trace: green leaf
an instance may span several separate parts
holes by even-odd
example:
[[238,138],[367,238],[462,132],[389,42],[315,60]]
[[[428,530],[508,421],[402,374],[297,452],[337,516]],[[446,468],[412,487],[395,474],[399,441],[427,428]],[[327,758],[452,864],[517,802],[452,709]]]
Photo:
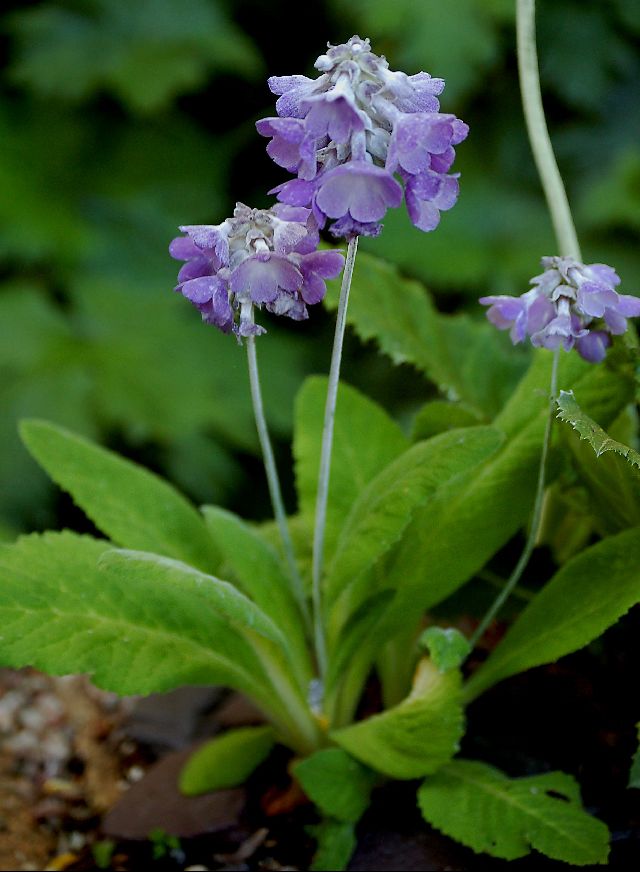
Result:
[[[506,434],[507,440],[501,449],[474,469],[454,480],[417,512],[402,541],[386,567],[387,584],[397,590],[396,598],[388,611],[387,622],[381,632],[391,634],[406,624],[407,615],[416,615],[448,596],[469,579],[525,524],[533,503],[543,436],[548,410],[547,396],[549,387],[551,355],[541,350],[502,413],[495,420],[495,426]],[[584,407],[604,423],[613,420],[629,400],[633,383],[623,374],[587,364],[576,355],[566,355],[561,358],[559,384],[574,387]]]
[[[629,775],[628,788],[636,788],[640,789],[640,744],[633,757]],[[640,724],[636,726],[638,738],[640,741]]]
[[229,20],[218,5],[210,0],[183,0],[179,16],[170,0],[141,0],[134,4],[123,4],[115,0],[94,0],[87,10],[63,9],[50,4],[15,14],[10,19],[14,33],[18,36],[21,50],[12,70],[13,78],[43,95],[81,100],[103,88],[112,91],[135,111],[156,111],[165,107],[175,96],[202,85],[211,69],[254,74],[261,67],[252,43]]
[[279,627],[254,602],[229,583],[171,558],[140,551],[112,549],[100,557],[99,566],[128,584],[135,590],[145,586],[168,589],[202,601],[202,605],[230,625],[260,635],[286,650],[287,644]]
[[30,664],[52,674],[87,673],[97,685],[123,695],[154,693],[189,684],[226,684],[249,694],[269,712],[274,696],[261,664],[248,642],[228,626],[205,596],[191,587],[164,583],[141,574],[134,587],[116,567],[99,569],[98,562],[112,546],[106,542],[67,532],[28,536],[9,546],[0,546],[0,576],[3,594],[0,603],[0,660],[4,665],[19,668]]
[[378,779],[378,775],[370,769],[364,766],[340,748],[330,748],[320,750],[294,765],[293,770],[305,793],[324,814],[344,822],[356,823],[368,807],[370,794]]
[[454,628],[442,628],[435,625],[426,629],[422,634],[419,640],[420,644],[428,649],[431,658],[436,667],[442,672],[459,667],[472,650],[470,642],[461,632]]
[[[331,554],[332,548],[355,499],[380,470],[405,450],[409,444],[399,427],[380,406],[349,385],[341,382],[338,391],[325,540],[327,557]],[[315,506],[327,386],[327,378],[313,377],[306,380],[296,399],[294,442],[294,451],[297,487],[301,514],[312,517],[315,510]]]
[[418,792],[418,802],[424,818],[439,830],[476,851],[509,860],[525,856],[532,848],[554,859],[576,865],[606,863],[609,835],[606,825],[581,809],[578,785],[570,776],[558,771],[526,778],[510,779],[498,770],[483,763],[456,759],[423,783]]
[[433,772],[454,755],[463,732],[463,715],[460,699],[460,674],[454,670],[441,674],[426,657],[419,663],[411,694],[397,706],[363,721],[333,732],[330,737],[351,755],[375,770],[393,778],[410,779]]
[[640,529],[631,529],[610,537],[587,549],[565,564],[522,613],[487,660],[470,679],[465,688],[465,697],[470,700],[504,678],[539,665],[551,662],[584,646],[596,638],[640,600]]
[[57,484],[69,493],[93,522],[117,544],[133,549],[154,552],[178,559],[205,570],[216,568],[218,555],[202,518],[186,499],[163,480],[141,467],[62,428],[46,422],[33,420],[22,422],[21,435],[29,451]]
[[419,411],[414,419],[411,434],[413,441],[418,441],[426,439],[445,431],[452,429],[476,425],[482,422],[477,411],[463,404],[441,400],[432,400],[424,405]]
[[192,796],[241,785],[268,756],[275,743],[274,730],[268,726],[257,726],[231,730],[205,743],[192,754],[180,774],[179,786],[182,793]]
[[393,461],[366,486],[355,502],[344,524],[326,583],[327,599],[329,603],[333,602],[347,584],[352,584],[400,539],[417,508],[450,482],[476,466],[497,450],[503,438],[499,431],[489,426],[450,431],[413,446]]
[[560,396],[556,402],[559,410],[558,417],[563,421],[570,424],[592,447],[598,457],[606,452],[611,451],[619,455],[636,467],[640,468],[640,454],[632,448],[614,440],[591,418],[585,414],[576,401],[573,391],[560,391]]
[[265,542],[256,531],[234,514],[218,507],[206,506],[202,509],[207,526],[227,568],[229,568],[245,592],[282,631],[296,651],[296,663],[303,669],[309,681],[311,667],[309,663],[303,622],[290,589],[290,584],[284,567],[274,548]]
[[310,867],[311,872],[341,872],[346,869],[357,844],[354,824],[328,818],[318,825],[310,826],[306,829],[317,839],[317,850]]
[[[473,322],[465,315],[443,315],[437,312],[424,287],[416,281],[403,278],[392,265],[363,252],[358,257],[351,289],[348,321],[363,340],[375,339],[382,350],[396,363],[411,363],[449,395],[466,403],[486,417],[493,417],[501,408],[522,373],[525,362],[516,349],[504,344],[504,338],[487,322]],[[333,308],[337,305],[338,283],[332,282],[326,303]]]

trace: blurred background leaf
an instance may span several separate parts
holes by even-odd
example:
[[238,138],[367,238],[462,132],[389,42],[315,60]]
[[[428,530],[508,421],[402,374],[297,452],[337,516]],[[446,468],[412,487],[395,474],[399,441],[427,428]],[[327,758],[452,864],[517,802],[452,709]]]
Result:
[[[253,518],[269,515],[268,498],[257,453],[242,350],[231,339],[203,326],[191,307],[171,291],[177,271],[166,250],[180,223],[217,222],[230,213],[236,200],[266,206],[268,190],[287,175],[268,159],[252,122],[274,112],[267,74],[314,73],[312,63],[328,41],[339,42],[358,31],[397,68],[412,74],[422,69],[448,80],[441,104],[471,124],[470,138],[460,147],[461,199],[434,234],[415,231],[401,209],[390,212],[381,238],[364,242],[366,250],[397,265],[403,275],[424,281],[440,313],[463,313],[468,330],[485,319],[476,297],[486,293],[520,293],[543,255],[554,253],[553,237],[522,123],[515,62],[512,0],[366,0],[346,5],[326,0],[314,3],[314,38],[291,38],[300,7],[291,0],[182,0],[139,0],[60,0],[26,3],[4,2],[0,30],[3,61],[0,93],[0,537],[25,528],[81,523],[68,503],[57,495],[17,441],[16,420],[27,415],[48,418],[98,439],[164,473],[198,501],[221,502]],[[615,263],[628,293],[640,289],[640,102],[636,96],[640,67],[638,3],[632,0],[538,0],[539,51],[550,126],[576,216],[586,259]],[[293,397],[307,373],[326,371],[332,332],[332,314],[316,310],[305,325],[268,322],[269,333],[259,348],[267,407],[282,469],[287,476]],[[384,404],[408,428],[417,409],[439,396],[437,388],[408,365],[397,367],[351,333],[346,344],[345,379]],[[293,509],[292,481],[285,480],[285,497]]]

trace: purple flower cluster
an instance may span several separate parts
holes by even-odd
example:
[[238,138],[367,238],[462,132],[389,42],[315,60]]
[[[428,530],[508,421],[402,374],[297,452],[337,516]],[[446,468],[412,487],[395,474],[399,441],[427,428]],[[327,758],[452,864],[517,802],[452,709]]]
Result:
[[509,329],[512,342],[517,344],[529,336],[533,345],[553,350],[561,346],[568,352],[575,346],[579,354],[589,362],[600,362],[605,356],[607,347],[611,344],[611,335],[622,335],[627,329],[627,318],[640,316],[640,298],[629,295],[621,295],[615,289],[621,281],[614,269],[604,264],[583,265],[572,257],[542,257],[543,273],[531,280],[533,288],[519,297],[500,295],[479,298],[482,304],[490,306],[486,316],[499,329]]
[[279,203],[267,210],[252,209],[238,202],[232,217],[217,225],[180,226],[180,230],[187,235],[173,239],[169,251],[175,259],[185,261],[179,273],[176,290],[198,308],[205,322],[216,326],[225,333],[234,332],[238,337],[262,334],[264,329],[254,323],[253,306],[265,307],[268,311],[297,320],[308,318],[307,305],[318,303],[326,293],[325,279],[337,277],[344,265],[344,256],[336,251],[316,251],[319,239],[317,224],[309,209]]
[[292,206],[310,207],[321,229],[329,220],[331,233],[338,237],[377,236],[387,208],[400,206],[404,192],[396,177],[402,179],[408,212],[414,225],[424,231],[434,230],[440,219],[440,211],[452,208],[458,196],[458,176],[448,172],[455,158],[454,146],[466,138],[469,127],[453,115],[440,113],[438,97],[445,83],[423,72],[411,76],[389,69],[386,59],[371,52],[369,41],[353,36],[347,43],[330,47],[314,64],[321,74],[316,80],[300,75],[270,77],[269,88],[279,96],[276,105],[277,116],[257,122],[257,132],[272,139],[266,150],[275,162],[298,177],[273,189],[281,201]]

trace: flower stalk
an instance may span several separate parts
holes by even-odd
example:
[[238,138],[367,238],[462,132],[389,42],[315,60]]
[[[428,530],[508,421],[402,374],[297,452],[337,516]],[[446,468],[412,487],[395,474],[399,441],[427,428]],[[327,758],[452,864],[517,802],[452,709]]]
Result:
[[341,286],[331,360],[323,430],[316,505],[312,566],[312,592],[314,636],[318,666],[321,678],[325,676],[327,659],[322,598],[322,578],[324,558],[324,546],[326,523],[336,405],[348,303],[359,238],[355,235],[349,241],[346,261]]

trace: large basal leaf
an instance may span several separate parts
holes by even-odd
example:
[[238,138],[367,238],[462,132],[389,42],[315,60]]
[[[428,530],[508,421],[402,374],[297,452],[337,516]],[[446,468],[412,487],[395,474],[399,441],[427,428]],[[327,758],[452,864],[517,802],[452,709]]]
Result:
[[572,391],[561,391],[557,401],[558,411],[558,418],[569,424],[579,433],[580,437],[589,443],[598,457],[607,452],[611,451],[622,457],[629,463],[636,467],[640,468],[640,454],[632,448],[621,443],[610,437],[605,430],[601,427],[580,408]]
[[553,859],[576,865],[606,863],[609,835],[606,825],[585,812],[581,806],[578,786],[570,776],[558,771],[525,778],[510,779],[498,770],[481,762],[454,760],[424,782],[418,792],[418,802],[424,818],[439,830],[476,851],[509,860],[524,856],[533,848]]
[[75,501],[95,524],[117,544],[129,548],[163,554],[206,570],[215,569],[219,557],[202,518],[193,506],[166,481],[128,460],[56,425],[35,420],[22,422],[21,435],[29,451],[58,485],[71,494]]
[[[363,340],[375,339],[383,352],[389,355],[395,363],[412,363],[444,391],[467,403],[486,418],[493,417],[500,409],[522,373],[526,362],[519,353],[506,345],[503,337],[489,323],[472,321],[465,315],[441,315],[435,308],[424,287],[417,282],[402,277],[392,265],[362,252],[358,257],[353,278],[348,315],[348,321]],[[326,303],[334,308],[337,304],[338,284],[333,282]]]
[[182,792],[188,796],[192,796],[241,785],[266,758],[275,744],[274,732],[270,726],[257,726],[231,730],[207,742],[196,750],[189,758],[180,775],[179,787]]
[[465,698],[472,699],[499,681],[527,669],[553,661],[584,646],[596,638],[640,600],[640,530],[635,528],[610,537],[587,549],[564,565],[521,614],[489,658],[471,678],[465,687]]
[[332,739],[354,757],[373,769],[393,778],[410,779],[433,772],[454,755],[463,732],[463,714],[460,699],[460,675],[456,670],[442,673],[426,658],[419,663],[411,694],[396,707],[332,733]]
[[221,508],[206,505],[202,510],[208,528],[223,558],[224,566],[230,569],[242,588],[254,601],[281,629],[291,646],[296,652],[296,664],[310,680],[311,674],[311,665],[308,660],[303,621],[290,589],[290,581],[276,551],[254,530],[237,516]]
[[354,504],[343,526],[326,584],[328,602],[333,601],[343,589],[371,567],[400,539],[416,508],[425,502],[447,483],[473,468],[496,451],[503,440],[501,432],[491,427],[471,427],[459,430],[453,430],[412,446],[380,472],[361,493]]
[[273,700],[260,662],[247,642],[226,624],[202,595],[186,587],[158,583],[157,579],[142,575],[134,583],[118,570],[98,569],[98,561],[111,547],[110,543],[67,532],[26,536],[13,545],[0,546],[0,661],[5,665],[19,668],[29,664],[53,674],[86,673],[100,686],[121,694],[151,694],[190,684],[228,684],[252,695],[262,705]]
[[[468,580],[524,525],[532,507],[544,430],[549,407],[547,399],[552,355],[542,350],[535,356],[533,364],[509,402],[493,423],[508,436],[504,446],[479,466],[452,482],[418,511],[387,568],[387,583],[399,592],[389,611],[386,632],[392,633],[407,622],[407,614],[415,614],[439,602]],[[566,386],[572,385],[583,406],[602,423],[611,422],[632,397],[633,383],[625,374],[587,364],[574,354],[561,357],[559,384]]]
[[[341,382],[338,390],[325,540],[327,556],[329,555],[344,521],[355,499],[376,474],[407,448],[409,443],[398,426],[380,406],[349,385]],[[327,378],[313,377],[306,381],[299,393],[296,402],[294,440],[294,453],[296,468],[296,480],[301,514],[311,517],[315,511],[316,496],[327,388]]]
[[371,791],[379,777],[375,772],[364,766],[340,748],[329,748],[320,750],[294,765],[293,772],[307,795],[324,814],[341,821],[356,823],[360,818],[368,806]]

